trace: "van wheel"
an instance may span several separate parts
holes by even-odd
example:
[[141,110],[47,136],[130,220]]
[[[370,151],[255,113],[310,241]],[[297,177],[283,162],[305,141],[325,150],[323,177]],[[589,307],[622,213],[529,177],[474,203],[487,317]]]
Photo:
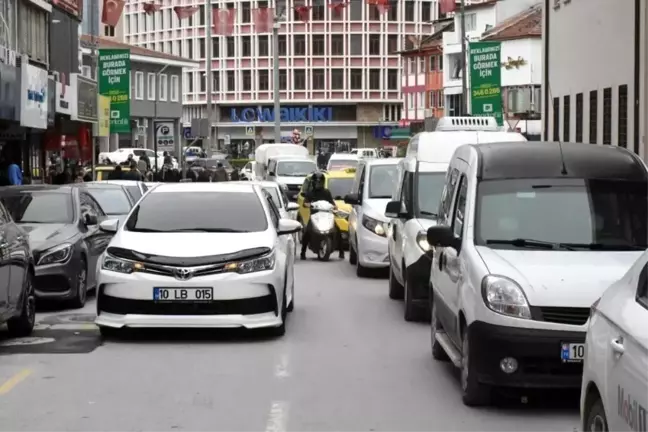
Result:
[[349,241],[349,263],[352,265],[356,265],[357,261],[357,254],[352,244]]
[[490,388],[478,382],[474,357],[470,357],[470,349],[469,344],[468,329],[464,329],[462,333],[462,349],[461,372],[461,377],[462,397],[463,403],[467,406],[480,406],[487,405],[490,401]]
[[404,298],[404,287],[399,283],[395,277],[393,270],[393,266],[390,266],[389,275],[389,299],[400,300]]
[[588,411],[585,416],[586,420],[586,431],[603,432],[608,432],[609,430],[604,408],[601,399],[597,398],[594,403],[591,404]]
[[431,320],[431,350],[433,359],[440,361],[448,361],[449,359],[448,355],[440,344],[436,339],[436,333],[442,330],[442,327],[437,315],[437,309],[435,303],[433,294],[431,289],[430,292],[430,298]]

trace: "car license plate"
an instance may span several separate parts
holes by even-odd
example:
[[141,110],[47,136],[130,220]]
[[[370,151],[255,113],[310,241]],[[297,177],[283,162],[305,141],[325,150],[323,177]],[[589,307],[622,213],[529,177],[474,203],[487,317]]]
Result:
[[213,287],[181,288],[163,288],[157,287],[153,289],[153,300],[157,302],[208,302],[213,300]]
[[561,360],[564,362],[582,362],[584,358],[585,354],[585,344],[579,343],[562,343],[561,348]]

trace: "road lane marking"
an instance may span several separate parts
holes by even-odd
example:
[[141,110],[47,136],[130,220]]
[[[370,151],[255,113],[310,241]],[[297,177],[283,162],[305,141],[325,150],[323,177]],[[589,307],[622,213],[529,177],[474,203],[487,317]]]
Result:
[[283,401],[277,401],[272,403],[268,419],[266,426],[265,432],[286,432],[287,421],[288,419],[288,403]]
[[0,396],[4,395],[8,393],[17,385],[25,379],[32,374],[32,371],[28,369],[24,369],[16,374],[8,380],[1,385],[0,386]]
[[275,366],[275,378],[286,378],[290,376],[289,369],[289,356],[287,353],[283,353],[280,357],[278,361]]

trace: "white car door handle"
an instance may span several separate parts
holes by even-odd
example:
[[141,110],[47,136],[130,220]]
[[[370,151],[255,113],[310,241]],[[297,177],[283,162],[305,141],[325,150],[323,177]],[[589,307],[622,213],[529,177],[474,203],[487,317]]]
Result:
[[623,338],[619,337],[619,338],[611,340],[610,345],[611,343],[611,347],[616,354],[622,355],[625,351],[625,349],[623,343]]

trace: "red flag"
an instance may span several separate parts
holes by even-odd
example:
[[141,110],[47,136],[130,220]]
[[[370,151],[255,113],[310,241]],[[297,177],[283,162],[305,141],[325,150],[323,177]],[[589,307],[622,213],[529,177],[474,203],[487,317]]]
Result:
[[390,1],[388,0],[366,0],[366,3],[370,5],[375,5],[378,10],[379,14],[383,14],[390,10]]
[[143,6],[144,12],[149,15],[160,10],[161,6],[162,5],[157,4],[154,2],[147,2],[143,4]]
[[342,12],[346,7],[349,3],[348,1],[340,0],[332,0],[328,5],[328,6],[331,10],[332,15],[336,17],[340,17],[342,14]]
[[298,6],[294,8],[298,15],[300,20],[305,23],[308,23],[310,19],[310,11],[312,7],[310,6]]
[[125,4],[125,0],[103,0],[102,19],[102,23],[113,27],[117,26],[122,14]]
[[456,11],[456,1],[454,0],[439,0],[439,13],[441,14],[445,14]]
[[256,9],[252,9],[252,18],[256,33],[268,33],[272,32],[274,22],[275,12],[275,8],[258,8]]
[[234,31],[234,25],[236,14],[236,9],[214,9],[212,17],[213,19],[213,29],[214,33],[227,36],[232,35]]
[[199,10],[199,6],[177,6],[173,8],[173,9],[177,16],[179,20],[181,20],[192,16]]

